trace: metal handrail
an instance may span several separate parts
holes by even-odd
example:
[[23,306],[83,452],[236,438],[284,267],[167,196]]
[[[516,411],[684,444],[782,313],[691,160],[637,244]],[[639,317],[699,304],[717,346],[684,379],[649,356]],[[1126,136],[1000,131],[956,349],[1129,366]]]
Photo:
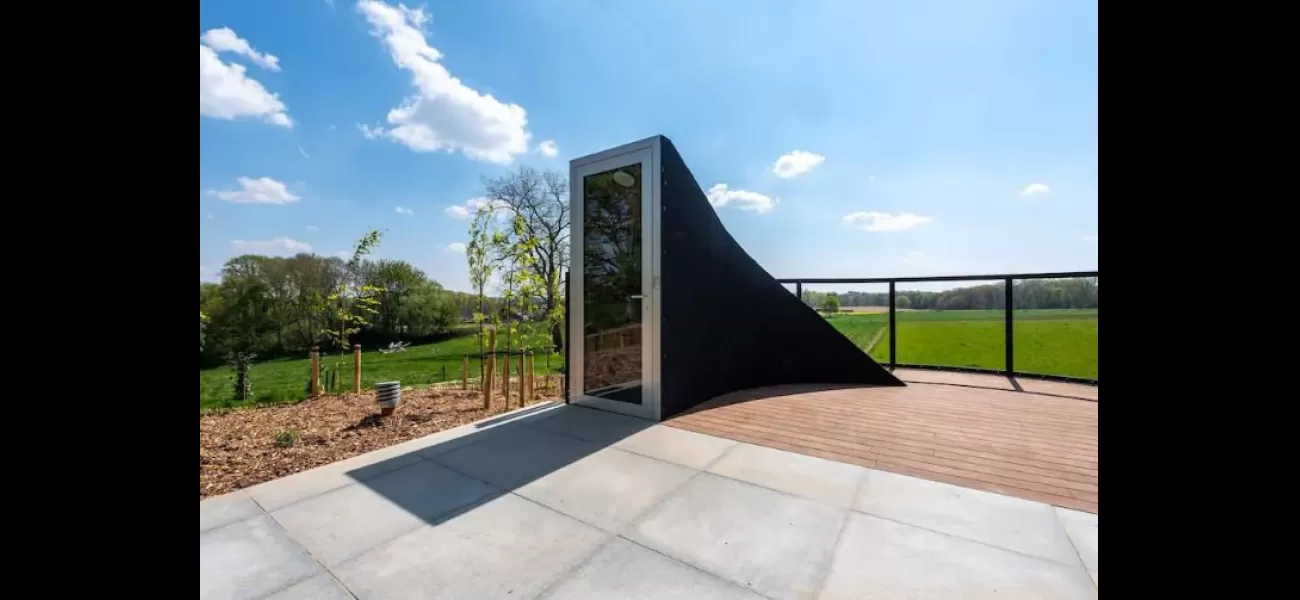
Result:
[[[1097,385],[1098,379],[1082,378],[1069,376],[1016,371],[1014,361],[1014,280],[1060,279],[1091,277],[1099,277],[1098,271],[1072,271],[1064,272],[981,275],[957,275],[922,277],[846,278],[778,278],[780,284],[795,284],[795,295],[803,300],[803,284],[859,284],[888,283],[890,353],[888,366],[892,370],[898,367],[993,373],[1001,373],[1009,377],[1045,379]],[[972,281],[985,281],[1002,280],[1004,287],[1004,304],[1005,368],[1001,371],[979,368],[933,365],[900,364],[897,360],[896,313],[896,283]]]

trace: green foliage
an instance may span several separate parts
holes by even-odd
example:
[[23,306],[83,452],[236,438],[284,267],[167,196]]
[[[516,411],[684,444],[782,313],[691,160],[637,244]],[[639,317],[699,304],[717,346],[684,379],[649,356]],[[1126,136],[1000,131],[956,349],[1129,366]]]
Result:
[[245,402],[253,398],[251,375],[253,361],[256,357],[255,353],[241,352],[232,352],[227,358],[232,374],[231,382],[233,386],[233,402]]
[[839,312],[840,308],[839,298],[837,294],[833,293],[829,293],[824,296],[821,302],[819,309],[824,312],[832,314]]
[[275,445],[280,448],[288,448],[294,446],[299,437],[298,431],[294,429],[287,429],[279,432],[275,438]]
[[200,351],[202,352],[204,346],[205,338],[205,331],[208,321],[208,317],[200,310]]
[[381,295],[387,291],[383,287],[367,282],[365,259],[379,243],[383,233],[377,230],[370,230],[355,243],[351,258],[346,265],[345,277],[340,280],[336,287],[326,298],[324,309],[329,324],[321,333],[339,350],[341,364],[344,351],[349,347],[349,338],[371,323],[370,319],[379,314]]

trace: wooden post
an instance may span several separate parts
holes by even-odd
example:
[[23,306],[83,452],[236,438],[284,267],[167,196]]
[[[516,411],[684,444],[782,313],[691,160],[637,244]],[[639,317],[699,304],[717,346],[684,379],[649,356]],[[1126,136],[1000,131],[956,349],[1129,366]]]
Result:
[[469,366],[468,361],[468,355],[464,355],[462,363],[462,390],[468,390],[468,370]]
[[502,362],[502,389],[504,398],[505,406],[508,409],[510,402],[510,380],[511,358],[507,349],[507,353]]
[[528,357],[528,399],[530,403],[535,400],[536,393],[535,374],[535,353],[530,350]]
[[489,330],[489,336],[488,355],[486,359],[485,381],[483,381],[483,410],[490,410],[490,400],[493,389],[493,381],[495,373],[495,355],[496,337],[495,330]]
[[519,373],[520,377],[519,388],[519,393],[520,407],[522,408],[527,403],[526,352],[521,349],[520,351],[519,364]]
[[319,349],[317,346],[313,346],[310,354],[311,360],[310,386],[311,392],[311,396],[315,397],[320,394],[320,362]]
[[354,347],[354,394],[360,394],[362,389],[361,380],[362,382],[361,371],[362,366],[361,351],[361,345],[357,343]]

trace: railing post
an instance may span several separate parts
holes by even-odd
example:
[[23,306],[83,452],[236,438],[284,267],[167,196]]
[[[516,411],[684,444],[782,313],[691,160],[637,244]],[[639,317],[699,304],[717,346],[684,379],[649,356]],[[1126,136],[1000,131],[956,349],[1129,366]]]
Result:
[[1014,306],[1014,279],[1010,278],[1005,278],[1004,283],[1005,305],[1004,309],[1005,313],[1004,321],[1005,337],[1005,372],[1007,377],[1013,377],[1015,372],[1014,359],[1014,318],[1013,314]]
[[897,347],[896,340],[896,286],[894,281],[889,281],[889,293],[889,340],[890,344],[889,365],[891,371],[896,368],[896,351]]
[[801,282],[797,281],[795,282],[796,288],[796,296],[800,299],[801,303],[804,300],[802,294],[802,286]]

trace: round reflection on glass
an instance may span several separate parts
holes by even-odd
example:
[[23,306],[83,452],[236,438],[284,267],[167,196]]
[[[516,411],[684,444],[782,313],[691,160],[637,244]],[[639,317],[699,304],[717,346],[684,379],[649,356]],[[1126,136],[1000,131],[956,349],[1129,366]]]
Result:
[[624,171],[621,170],[616,172],[612,176],[614,182],[624,187],[630,187],[636,183],[636,180],[634,176]]

